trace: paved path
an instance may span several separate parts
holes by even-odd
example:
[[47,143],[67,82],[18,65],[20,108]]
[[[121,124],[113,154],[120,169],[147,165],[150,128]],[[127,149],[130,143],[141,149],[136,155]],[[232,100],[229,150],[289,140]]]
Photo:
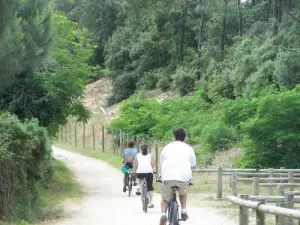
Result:
[[[65,209],[65,216],[58,221],[53,221],[48,225],[116,225],[120,224],[127,225],[157,225],[160,217],[160,199],[158,193],[154,195],[154,200],[155,208],[149,209],[147,215],[142,210],[140,196],[133,195],[129,198],[127,193],[122,193],[122,176],[121,172],[102,161],[53,147],[55,158],[63,161],[72,171],[82,186],[83,190],[83,200],[77,205],[69,205]],[[215,210],[203,208],[195,208],[188,206],[190,220],[181,223],[184,225],[234,225],[235,223],[217,214]]]

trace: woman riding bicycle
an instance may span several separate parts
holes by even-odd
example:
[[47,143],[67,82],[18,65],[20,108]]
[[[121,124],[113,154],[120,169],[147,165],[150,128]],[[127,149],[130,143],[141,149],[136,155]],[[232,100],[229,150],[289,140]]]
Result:
[[[141,147],[141,153],[138,153],[135,159],[134,164],[134,173],[136,173],[139,180],[139,187],[140,187],[141,187],[142,181],[146,177],[146,181],[149,199],[149,208],[153,208],[154,206],[152,202],[153,198],[153,192],[154,188],[153,187],[153,180],[154,162],[151,155],[148,151],[148,146],[144,143]],[[141,195],[140,188],[138,188],[138,189],[136,193],[138,195]]]

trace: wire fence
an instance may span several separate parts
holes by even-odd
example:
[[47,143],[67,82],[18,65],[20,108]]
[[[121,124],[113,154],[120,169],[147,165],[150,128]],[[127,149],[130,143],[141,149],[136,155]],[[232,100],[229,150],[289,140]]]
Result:
[[142,144],[147,144],[150,153],[155,161],[156,171],[159,172],[159,158],[162,148],[168,143],[152,138],[148,138],[136,136],[129,135],[122,131],[118,130],[108,131],[105,126],[92,120],[86,123],[71,121],[64,126],[60,127],[58,136],[58,140],[63,143],[67,143],[77,148],[85,149],[88,151],[108,152],[121,157],[124,150],[128,146],[128,142],[132,140],[136,143],[136,148],[139,149]]

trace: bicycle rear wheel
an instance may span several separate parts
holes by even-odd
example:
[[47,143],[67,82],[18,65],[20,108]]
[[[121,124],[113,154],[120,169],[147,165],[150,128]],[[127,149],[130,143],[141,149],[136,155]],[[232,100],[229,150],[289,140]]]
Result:
[[169,214],[169,224],[172,225],[179,225],[179,218],[178,211],[179,207],[177,202],[175,202],[177,201],[173,202],[170,204],[169,211],[170,209]]
[[130,197],[131,196],[132,188],[132,175],[129,175],[128,180],[128,196]]
[[148,199],[147,194],[148,190],[147,192],[147,186],[144,184],[142,188],[142,199],[143,209],[145,213],[147,213],[148,203]]

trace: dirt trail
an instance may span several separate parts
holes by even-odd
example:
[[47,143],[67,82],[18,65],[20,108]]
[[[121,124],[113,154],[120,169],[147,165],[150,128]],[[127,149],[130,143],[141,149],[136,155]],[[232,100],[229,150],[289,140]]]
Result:
[[[133,195],[129,198],[127,194],[122,192],[122,175],[120,171],[112,167],[106,163],[99,160],[87,157],[57,148],[53,147],[55,158],[63,161],[72,171],[82,186],[83,190],[83,200],[77,205],[73,204],[65,206],[65,216],[58,221],[52,221],[47,225],[112,225],[122,224],[125,225],[157,225],[160,217],[160,196],[156,193],[154,197],[155,209],[149,209],[146,215],[142,210],[140,196]],[[195,208],[189,205],[188,208],[190,220],[182,223],[182,225],[234,225],[235,223],[220,215],[213,209],[207,208]]]

